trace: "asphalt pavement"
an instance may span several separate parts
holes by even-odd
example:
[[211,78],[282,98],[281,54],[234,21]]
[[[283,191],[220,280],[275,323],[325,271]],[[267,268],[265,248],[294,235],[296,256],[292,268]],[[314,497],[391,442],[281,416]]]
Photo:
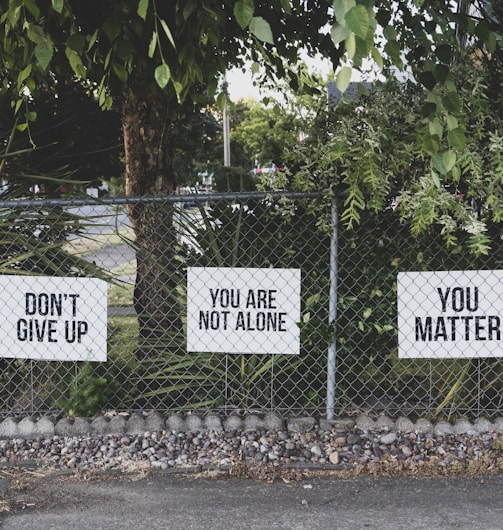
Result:
[[314,477],[288,483],[278,480],[270,483],[238,478],[209,478],[158,473],[140,480],[124,478],[101,480],[77,479],[67,476],[41,480],[34,486],[21,488],[7,495],[12,511],[0,516],[1,528],[6,530],[37,529],[113,529],[127,530],[145,528],[150,530],[178,528],[186,530],[203,529],[235,530],[246,529],[274,530],[329,529],[340,530],[377,529],[381,530],[434,529],[501,530],[503,520],[503,476],[460,478],[361,477],[345,478],[332,476]]

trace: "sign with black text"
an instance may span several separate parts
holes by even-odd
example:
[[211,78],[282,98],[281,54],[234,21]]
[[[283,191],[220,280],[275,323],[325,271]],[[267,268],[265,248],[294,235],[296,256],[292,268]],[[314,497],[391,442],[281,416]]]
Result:
[[300,269],[241,268],[200,268],[194,267],[188,269],[187,302],[187,347],[189,352],[235,353],[260,354],[300,354],[300,334],[298,324],[300,317],[300,290],[301,280]]
[[0,276],[0,316],[1,322],[0,357],[53,361],[107,361],[107,285],[105,281],[92,278],[52,277],[34,276],[9,276]]
[[405,272],[398,274],[398,326],[399,358],[476,358],[503,357],[503,270],[480,270],[470,271]]

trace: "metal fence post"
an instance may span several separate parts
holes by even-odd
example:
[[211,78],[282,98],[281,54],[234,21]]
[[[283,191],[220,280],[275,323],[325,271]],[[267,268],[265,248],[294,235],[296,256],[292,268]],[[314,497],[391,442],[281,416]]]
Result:
[[[329,305],[329,324],[333,323],[335,329],[335,321],[337,314],[337,287],[338,265],[338,217],[336,199],[334,198],[331,204],[332,230],[330,246],[330,282]],[[333,420],[335,413],[335,393],[336,371],[336,343],[335,330],[334,328],[334,335],[331,343],[328,349],[327,370],[327,420]]]

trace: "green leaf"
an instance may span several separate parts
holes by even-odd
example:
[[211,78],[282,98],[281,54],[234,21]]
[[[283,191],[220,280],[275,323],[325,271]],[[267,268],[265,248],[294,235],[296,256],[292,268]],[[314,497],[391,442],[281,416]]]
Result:
[[345,41],[345,46],[347,54],[349,59],[353,59],[355,55],[356,51],[356,41],[355,34],[351,32]]
[[347,26],[342,25],[337,23],[335,23],[331,31],[331,37],[334,43],[337,44],[344,41],[350,35],[350,31]]
[[85,46],[86,43],[85,38],[82,34],[83,33],[75,33],[71,35],[70,35],[66,42],[67,47],[68,47],[79,53],[80,53],[84,50]]
[[75,51],[70,48],[66,47],[65,51],[65,55],[66,55],[71,67],[75,74],[84,78],[86,73],[80,57]]
[[53,10],[60,14],[63,12],[64,4],[64,0],[51,0]]
[[434,88],[437,83],[437,81],[432,71],[428,70],[424,71],[419,74],[419,81],[420,81],[422,85],[426,87],[426,89],[431,90]]
[[459,112],[461,108],[461,103],[459,95],[456,91],[452,91],[442,98],[442,102],[446,110],[450,112],[455,113]]
[[455,129],[459,127],[457,118],[449,114],[449,115],[446,116],[446,119],[447,127],[449,131]]
[[374,46],[371,51],[372,56],[375,62],[381,70],[384,66],[384,61],[382,56],[379,50]]
[[346,13],[352,9],[356,4],[356,0],[337,0],[333,2],[333,8],[335,17],[338,22],[342,24],[344,23]]
[[354,34],[363,39],[366,39],[368,31],[370,24],[370,19],[368,11],[363,5],[356,5],[346,13],[345,18],[346,23],[348,27]]
[[23,83],[30,75],[32,71],[32,65],[28,64],[18,75],[17,83],[18,87],[18,91],[20,91],[22,87]]
[[36,4],[35,0],[24,0],[24,5],[33,16],[35,19],[39,19],[40,15],[40,10]]
[[449,130],[447,136],[448,142],[451,147],[455,149],[462,150],[466,147],[466,138],[465,133],[463,129],[459,127]]
[[352,67],[343,67],[338,73],[336,77],[336,86],[338,90],[342,93],[344,93],[348,87],[350,83],[352,72]]
[[[441,181],[439,176],[436,172],[432,170],[431,173],[431,175],[433,182],[437,189],[440,189],[441,187]],[[422,253],[418,254],[418,262],[421,263],[422,261]]]
[[439,151],[440,145],[440,139],[437,135],[425,134],[422,139],[421,145],[424,151],[429,154],[433,155]]
[[440,44],[435,50],[435,54],[437,57],[443,64],[448,65],[450,64],[453,56],[452,49],[450,45],[448,44]]
[[137,12],[138,16],[144,20],[146,20],[147,10],[148,10],[149,0],[139,0],[138,5]]
[[169,82],[171,78],[171,73],[167,63],[163,63],[155,69],[154,76],[157,83],[160,88],[165,88]]
[[238,0],[235,5],[233,10],[236,20],[242,29],[244,29],[249,26],[252,21],[255,7],[253,0]]
[[148,52],[148,57],[151,58],[154,56],[155,51],[157,43],[157,39],[158,37],[157,32],[154,31],[149,45]]
[[428,122],[428,126],[429,132],[432,135],[437,135],[440,139],[442,136],[443,132],[443,128],[440,122],[436,119],[435,119]]
[[52,59],[54,50],[51,42],[49,41],[39,42],[35,47],[34,52],[38,63],[43,71],[46,71]]
[[258,39],[262,41],[270,44],[274,44],[274,40],[271,28],[269,24],[266,20],[261,17],[253,17],[249,27],[251,33]]
[[168,39],[172,45],[175,50],[176,48],[176,47],[174,39],[172,34],[166,22],[162,19],[161,18],[160,22],[166,35]]
[[432,159],[433,165],[441,174],[445,174],[449,172],[454,166],[456,162],[457,158],[455,152],[450,150],[446,151],[439,152],[433,155]]
[[121,65],[115,62],[112,66],[114,71],[116,75],[122,82],[126,82],[128,78],[128,73],[126,69]]

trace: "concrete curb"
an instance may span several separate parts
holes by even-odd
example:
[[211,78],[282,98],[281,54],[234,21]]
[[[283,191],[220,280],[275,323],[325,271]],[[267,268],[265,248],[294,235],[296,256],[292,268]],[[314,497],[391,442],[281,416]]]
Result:
[[503,417],[496,418],[492,421],[485,418],[478,418],[472,422],[462,418],[454,422],[440,421],[434,423],[426,419],[418,419],[415,423],[405,416],[394,419],[382,415],[376,418],[363,414],[356,417],[339,418],[332,421],[310,417],[299,417],[285,418],[275,413],[267,413],[263,414],[251,413],[242,416],[233,414],[223,418],[216,414],[209,414],[202,416],[195,414],[174,414],[165,416],[157,412],[153,412],[146,415],[135,413],[129,415],[101,416],[92,418],[58,419],[48,416],[15,418],[9,417],[0,422],[0,439],[10,439],[21,438],[25,439],[46,438],[54,436],[71,437],[111,434],[140,435],[148,431],[166,431],[189,432],[214,431],[219,432],[264,430],[270,432],[278,431],[305,432],[316,430],[324,431],[358,429],[364,432],[418,432],[438,435],[461,434],[475,435],[484,432],[498,431],[503,433]]

